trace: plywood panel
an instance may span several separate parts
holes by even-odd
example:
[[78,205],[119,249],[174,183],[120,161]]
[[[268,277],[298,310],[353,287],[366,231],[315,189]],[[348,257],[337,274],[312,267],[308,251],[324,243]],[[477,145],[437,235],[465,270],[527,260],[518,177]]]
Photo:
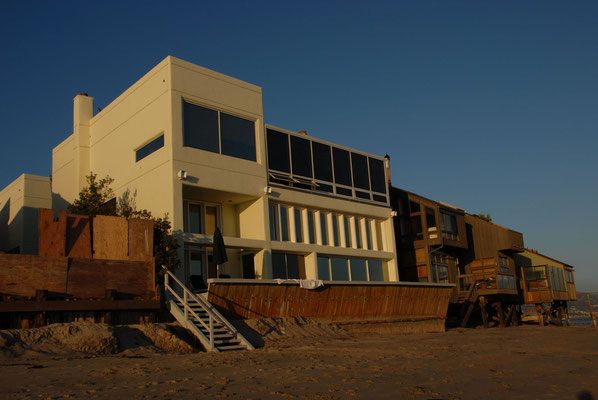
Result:
[[61,257],[65,257],[66,245],[66,238],[67,216],[66,211],[60,211],[58,221],[54,221],[54,212],[50,209],[38,209],[38,253],[40,256]]
[[73,258],[92,258],[91,235],[90,221],[88,216],[81,215],[69,214],[67,215],[66,230],[66,256]]
[[93,221],[93,259],[121,260],[128,260],[128,223],[125,218],[109,216],[103,216],[97,215]]
[[417,265],[427,264],[427,248],[420,248],[415,250],[416,256],[416,261]]
[[129,260],[140,261],[149,261],[153,259],[153,230],[154,224],[152,220],[146,219],[130,219],[128,222],[129,234],[128,232],[129,252]]
[[297,284],[241,283],[218,283],[210,283],[209,300],[224,313],[231,318],[273,318],[302,316],[307,317],[321,317],[335,319],[385,319],[408,316],[445,318],[452,287],[414,286],[397,284],[393,285],[360,285],[330,284],[315,290],[301,289]]

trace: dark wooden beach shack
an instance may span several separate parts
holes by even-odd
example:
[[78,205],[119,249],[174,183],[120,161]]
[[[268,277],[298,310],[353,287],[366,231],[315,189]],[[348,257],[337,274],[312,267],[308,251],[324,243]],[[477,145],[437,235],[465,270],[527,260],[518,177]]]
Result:
[[546,320],[550,320],[559,325],[563,316],[568,324],[568,301],[577,300],[573,266],[540,253],[536,250],[526,249],[521,253],[515,255],[515,262],[519,270],[523,300],[527,304],[534,304],[535,308],[525,314],[536,314],[540,324],[544,324]]
[[[395,235],[399,260],[399,276],[401,281],[437,283],[458,283],[458,277],[465,271],[459,269],[459,254],[468,247],[468,239],[466,233],[464,210],[458,208],[445,203],[434,201],[419,195],[400,189],[391,187],[391,206],[397,215],[394,219]],[[451,302],[455,302],[457,298],[457,289],[451,295]]]
[[391,187],[391,205],[396,214],[394,218],[395,236],[399,258],[399,276],[402,281],[451,283],[455,284],[450,300],[453,305],[449,310],[449,314],[461,324],[465,325],[475,309],[480,309],[485,326],[489,326],[494,318],[503,326],[516,320],[517,306],[523,303],[518,285],[517,269],[513,257],[524,250],[523,237],[521,233],[495,224],[477,216],[467,214],[464,210],[446,203],[432,200],[398,188]]

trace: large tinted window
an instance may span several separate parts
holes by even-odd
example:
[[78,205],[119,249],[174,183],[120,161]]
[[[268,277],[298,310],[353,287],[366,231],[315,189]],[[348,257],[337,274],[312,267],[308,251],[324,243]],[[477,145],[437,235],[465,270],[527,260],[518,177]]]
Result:
[[353,176],[353,182],[355,187],[362,189],[369,190],[369,182],[368,171],[367,158],[366,156],[354,153],[351,153]]
[[343,185],[350,186],[352,185],[351,178],[351,170],[350,165],[349,152],[347,151],[336,148],[333,148],[334,171],[335,179],[335,183]]
[[368,280],[367,276],[366,261],[365,259],[350,259],[351,281],[366,281]]
[[301,138],[294,136],[290,136],[291,143],[291,147],[293,174],[311,178],[312,176],[311,154],[310,141],[306,139]]
[[268,164],[270,169],[290,173],[290,161],[289,154],[288,135],[283,133],[268,129],[267,132],[268,158]]
[[293,254],[287,254],[287,278],[290,279],[300,279],[299,258],[300,256]]
[[219,152],[218,112],[216,111],[185,102],[183,102],[184,146],[196,148],[217,153]]
[[348,260],[344,258],[331,257],[331,268],[332,280],[337,281],[349,281]]
[[220,112],[221,142],[221,153],[227,155],[252,161],[256,161],[255,132],[255,125],[253,121],[248,120]]
[[384,169],[384,164],[382,160],[377,159],[369,158],[369,164],[371,185],[371,189],[376,192],[386,193],[386,185]]
[[376,260],[368,260],[369,273],[369,277],[370,281],[384,281],[384,279],[383,266],[382,261]]
[[314,175],[315,179],[322,180],[329,182],[332,182],[332,166],[331,151],[330,146],[326,145],[316,142],[312,142],[313,154],[314,171]]
[[323,280],[330,280],[329,262],[329,258],[327,257],[322,257],[318,256],[317,259],[317,263],[318,279]]

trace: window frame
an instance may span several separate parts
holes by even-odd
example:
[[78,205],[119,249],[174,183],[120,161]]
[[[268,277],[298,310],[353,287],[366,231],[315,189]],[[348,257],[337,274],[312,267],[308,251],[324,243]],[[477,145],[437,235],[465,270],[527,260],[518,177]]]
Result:
[[[336,255],[322,254],[318,253],[316,256],[316,265],[317,279],[321,279],[319,268],[319,263],[318,265],[320,259],[327,259],[328,275],[330,279],[322,279],[323,280],[331,281],[336,282],[385,282],[384,278],[385,274],[384,271],[387,267],[384,260],[374,258],[358,257],[351,257]],[[344,281],[336,280],[332,279],[332,259],[334,258],[342,259],[346,260],[348,281]],[[357,281],[353,280],[351,269],[351,260],[358,260],[365,261],[366,273],[367,281]],[[373,281],[371,278],[370,267],[370,261],[377,261],[381,262],[382,272],[383,281],[375,280]]]
[[[184,229],[185,233],[199,234],[202,235],[213,236],[213,232],[208,234],[206,231],[206,207],[212,207],[216,208],[216,227],[222,230],[222,209],[221,204],[217,203],[207,202],[189,199],[184,199],[184,211],[185,215],[184,222]],[[200,205],[200,211],[201,225],[200,230],[203,232],[191,232],[190,230],[191,220],[190,222],[191,214],[190,216],[189,205]]]

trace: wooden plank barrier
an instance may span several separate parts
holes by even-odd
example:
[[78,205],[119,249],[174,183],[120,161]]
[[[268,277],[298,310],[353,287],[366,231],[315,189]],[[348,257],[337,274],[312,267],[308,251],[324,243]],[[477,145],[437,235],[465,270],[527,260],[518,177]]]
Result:
[[18,298],[35,298],[38,290],[47,290],[49,298],[87,299],[92,298],[104,298],[107,290],[116,290],[120,298],[155,298],[154,265],[153,261],[120,261],[110,260],[76,259],[61,257],[51,257],[5,254],[0,254],[0,295]]
[[301,288],[298,283],[288,283],[278,284],[272,280],[209,279],[208,299],[228,318],[235,319],[274,318],[292,317],[325,318],[336,320],[358,319],[363,320],[381,320],[405,317],[428,317],[445,319],[449,301],[454,285],[434,284],[425,285],[403,282],[367,284],[328,282],[322,287],[310,290]]

